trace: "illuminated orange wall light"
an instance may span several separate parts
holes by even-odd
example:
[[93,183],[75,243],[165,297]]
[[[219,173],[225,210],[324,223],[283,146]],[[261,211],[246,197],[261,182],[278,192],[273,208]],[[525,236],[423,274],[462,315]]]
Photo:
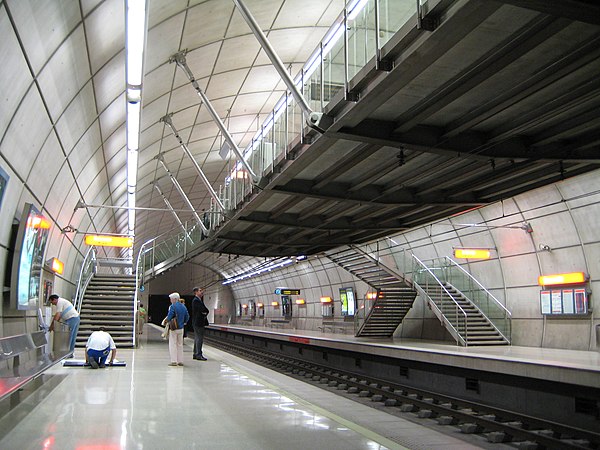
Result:
[[332,302],[332,298],[328,296],[323,296],[325,297],[321,297],[320,300],[321,303],[330,303]]
[[113,236],[99,235],[85,235],[85,242],[87,245],[120,247],[124,247],[128,248],[133,246],[133,239],[130,237]]
[[42,216],[35,216],[28,218],[27,225],[29,228],[44,229],[49,229],[50,227],[50,223],[47,219]]
[[246,304],[242,304],[242,308],[245,309],[249,308],[248,307],[248,305]]
[[489,249],[465,248],[460,248],[454,249],[454,258],[471,259],[490,259],[491,253]]
[[264,304],[262,303],[257,303],[257,307],[259,308],[263,308],[264,306]]
[[295,302],[298,305],[304,305],[306,303],[304,299],[296,299]]
[[274,301],[270,304],[274,307],[278,307],[279,305],[280,304],[276,301]]
[[367,294],[367,299],[370,300],[375,300],[377,297],[377,292],[370,292],[368,293]]
[[569,273],[549,275],[543,276],[538,277],[538,284],[541,286],[564,285],[586,283],[586,275],[582,272],[572,272],[574,273]]
[[62,274],[64,270],[64,263],[56,258],[52,258],[50,267],[52,271],[58,274]]

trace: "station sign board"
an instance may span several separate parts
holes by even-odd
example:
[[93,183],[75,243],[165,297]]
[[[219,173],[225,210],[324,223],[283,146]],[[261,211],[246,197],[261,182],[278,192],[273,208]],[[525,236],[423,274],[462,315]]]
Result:
[[300,289],[288,288],[276,288],[274,292],[275,294],[280,295],[300,295]]

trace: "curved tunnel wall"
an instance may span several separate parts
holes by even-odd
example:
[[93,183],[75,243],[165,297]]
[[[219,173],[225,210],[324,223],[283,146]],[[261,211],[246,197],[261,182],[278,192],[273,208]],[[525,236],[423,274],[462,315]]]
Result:
[[[600,170],[558,183],[476,210],[387,238],[366,246],[372,253],[381,255],[385,263],[401,270],[404,251],[412,252],[422,260],[451,255],[454,247],[479,247],[492,248],[492,258],[484,261],[459,261],[462,265],[496,296],[513,314],[513,345],[584,350],[596,348],[595,328],[600,322],[598,301],[594,294],[600,287],[600,234],[598,224],[600,213]],[[252,301],[265,303],[265,317],[280,317],[282,312],[269,304],[278,297],[273,293],[276,287],[299,287],[307,305],[293,307],[293,326],[314,331],[322,323],[320,296],[330,296],[339,302],[339,287],[354,287],[358,297],[364,297],[368,286],[324,257],[312,257],[288,267],[228,285],[232,292],[231,316],[236,317],[238,305]],[[541,314],[537,276],[583,270],[591,279],[586,285],[589,297],[590,314],[583,316],[548,317]],[[419,298],[396,333],[396,337],[428,339],[450,339],[424,303]],[[527,222],[534,231],[528,232],[521,228]],[[336,306],[335,317],[340,318],[340,307]]]

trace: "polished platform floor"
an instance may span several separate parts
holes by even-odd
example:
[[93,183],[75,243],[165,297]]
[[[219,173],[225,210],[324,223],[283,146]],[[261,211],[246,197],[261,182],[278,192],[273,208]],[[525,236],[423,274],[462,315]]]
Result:
[[[117,359],[126,361],[127,366],[94,370],[87,368],[55,366],[46,373],[43,386],[23,400],[0,420],[0,450],[49,449],[107,450],[126,449],[299,449],[428,449],[514,448],[498,444],[490,444],[481,436],[460,434],[456,428],[438,426],[434,420],[398,417],[275,372],[205,345],[206,362],[193,361],[191,349],[192,339],[185,339],[185,367],[167,367],[169,361],[167,343],[161,340],[159,329],[149,325],[137,350],[118,350]],[[83,358],[83,350],[77,348],[75,358]]]

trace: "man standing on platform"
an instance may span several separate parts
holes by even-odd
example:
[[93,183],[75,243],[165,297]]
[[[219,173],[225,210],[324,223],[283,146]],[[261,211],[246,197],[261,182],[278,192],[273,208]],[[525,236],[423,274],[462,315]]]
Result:
[[205,306],[203,298],[203,289],[196,287],[193,289],[194,297],[192,304],[192,322],[194,333],[194,341],[193,358],[196,360],[206,361],[208,359],[203,356],[202,349],[205,326],[209,324],[208,321],[207,316],[209,312],[208,308]]
[[80,316],[71,302],[63,298],[61,298],[56,293],[49,296],[49,301],[56,306],[56,312],[48,331],[54,331],[54,325],[55,321],[60,321],[64,322],[68,325],[70,333],[69,346],[70,352],[72,357],[75,346],[77,333],[80,325]]

